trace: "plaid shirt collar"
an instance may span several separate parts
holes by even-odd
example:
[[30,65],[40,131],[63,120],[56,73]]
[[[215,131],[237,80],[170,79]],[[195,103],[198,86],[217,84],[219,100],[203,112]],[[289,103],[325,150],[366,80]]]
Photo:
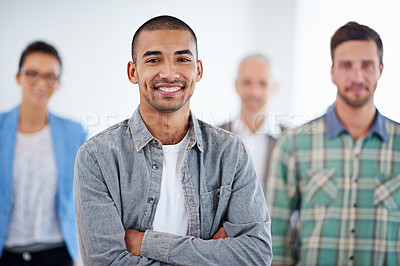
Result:
[[[335,103],[329,107],[327,112],[325,116],[327,127],[327,138],[333,138],[343,133],[351,134],[348,131],[340,121],[335,108],[336,104]],[[368,138],[375,134],[381,138],[385,143],[387,140],[387,132],[385,124],[385,117],[379,113],[379,112],[376,108],[376,116],[372,126],[369,131],[365,138]]]

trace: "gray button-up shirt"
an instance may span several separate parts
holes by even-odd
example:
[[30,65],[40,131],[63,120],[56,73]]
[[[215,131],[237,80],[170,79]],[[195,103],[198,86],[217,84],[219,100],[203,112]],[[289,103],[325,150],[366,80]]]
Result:
[[[242,141],[235,135],[196,119],[192,113],[190,120],[190,138],[181,172],[181,182],[189,219],[188,236],[180,236],[151,230],[159,198],[163,166],[162,143],[153,137],[146,127],[137,109],[131,118],[113,126],[93,137],[80,148],[77,156],[75,168],[75,190],[78,233],[83,260],[86,265],[128,265],[139,264],[144,265],[161,263],[183,265],[269,265],[272,259],[270,225],[270,219],[261,188],[257,179],[252,161]],[[133,229],[145,232],[141,248],[141,256],[134,256],[128,252],[124,241],[125,229]],[[225,239],[209,240],[222,225],[229,237]]]

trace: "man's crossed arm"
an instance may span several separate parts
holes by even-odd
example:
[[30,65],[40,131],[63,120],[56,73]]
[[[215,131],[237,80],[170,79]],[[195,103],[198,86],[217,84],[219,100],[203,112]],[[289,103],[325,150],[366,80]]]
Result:
[[[125,241],[127,248],[127,249],[132,255],[136,256],[140,256],[141,247],[144,235],[144,232],[142,232],[132,229],[126,229],[125,232]],[[221,227],[212,237],[211,239],[224,239],[228,237],[228,236],[224,228],[225,227]]]

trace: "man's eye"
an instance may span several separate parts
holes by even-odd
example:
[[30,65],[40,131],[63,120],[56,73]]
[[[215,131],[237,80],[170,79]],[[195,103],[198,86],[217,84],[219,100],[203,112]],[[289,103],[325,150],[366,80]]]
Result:
[[190,62],[191,60],[187,58],[181,58],[177,60],[180,62]]
[[342,68],[347,69],[351,68],[351,64],[349,63],[343,63],[341,64]]
[[364,65],[363,63],[363,68],[366,69],[372,69],[374,65],[371,63],[365,63]]
[[242,83],[243,86],[250,86],[251,85],[251,81],[247,80],[244,80]]
[[153,58],[151,59],[146,60],[147,63],[151,63],[160,62],[160,60],[158,59]]

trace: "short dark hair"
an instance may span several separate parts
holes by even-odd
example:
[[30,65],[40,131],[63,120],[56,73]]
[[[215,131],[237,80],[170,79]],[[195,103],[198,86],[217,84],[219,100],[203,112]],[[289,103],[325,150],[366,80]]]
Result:
[[331,43],[330,47],[332,62],[333,64],[333,53],[336,47],[340,44],[346,41],[355,40],[364,40],[366,41],[371,40],[375,42],[377,46],[380,60],[380,64],[383,64],[383,46],[382,41],[378,33],[372,29],[365,25],[362,25],[356,22],[351,21],[346,24],[338,29],[334,34],[331,39]]
[[175,17],[166,15],[155,17],[151,19],[146,22],[141,26],[139,28],[135,33],[132,40],[132,59],[135,64],[137,59],[136,55],[136,51],[138,43],[138,38],[141,32],[144,31],[168,30],[178,30],[189,31],[192,35],[195,43],[196,51],[196,60],[198,59],[198,55],[197,40],[196,36],[194,32],[186,23],[179,19]]
[[19,64],[18,73],[21,73],[21,69],[27,56],[32,53],[37,52],[39,52],[49,54],[55,56],[59,62],[61,68],[62,66],[62,62],[58,52],[55,48],[55,47],[45,42],[41,41],[37,41],[30,43],[25,49],[20,58]]

